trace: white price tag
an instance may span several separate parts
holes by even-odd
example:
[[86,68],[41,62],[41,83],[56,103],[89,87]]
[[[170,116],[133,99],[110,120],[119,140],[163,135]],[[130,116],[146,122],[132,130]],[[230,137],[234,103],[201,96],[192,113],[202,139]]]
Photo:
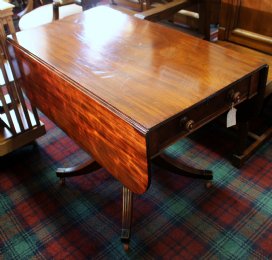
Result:
[[233,107],[232,107],[227,114],[227,128],[232,126],[236,125],[236,115],[237,109]]

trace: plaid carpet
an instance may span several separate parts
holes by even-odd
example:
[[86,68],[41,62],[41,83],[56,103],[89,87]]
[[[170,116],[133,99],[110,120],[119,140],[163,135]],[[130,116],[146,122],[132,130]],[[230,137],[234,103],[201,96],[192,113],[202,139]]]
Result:
[[[0,159],[0,259],[149,259],[272,259],[272,140],[264,145],[240,172],[230,164],[227,159],[231,147],[226,137],[222,138],[216,127],[210,126],[191,138],[179,142],[169,148],[168,153],[175,157],[194,162],[197,166],[214,170],[214,186],[207,190],[202,181],[179,176],[154,168],[151,188],[143,195],[134,197],[134,209],[132,235],[129,253],[125,253],[119,239],[121,222],[121,185],[111,177],[109,173],[102,169],[92,174],[68,179],[65,186],[61,186],[55,175],[55,168],[62,166],[72,166],[88,159],[88,155],[81,150],[59,129],[47,119],[43,117],[48,133],[37,141],[37,146],[28,146]],[[207,146],[204,140],[213,140],[212,146]]]

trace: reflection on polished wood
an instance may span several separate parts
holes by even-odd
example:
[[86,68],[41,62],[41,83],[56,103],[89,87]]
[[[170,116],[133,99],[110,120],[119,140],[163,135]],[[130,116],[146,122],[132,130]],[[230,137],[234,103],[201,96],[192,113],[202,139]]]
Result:
[[[52,120],[84,149],[89,152],[97,163],[106,169],[132,193],[143,194],[148,188],[151,180],[151,166],[154,160],[171,144],[193,132],[230,109],[233,105],[237,106],[245,101],[255,103],[255,98],[263,93],[263,77],[268,68],[263,62],[226,49],[157,24],[131,17],[106,7],[98,7],[63,19],[42,27],[17,33],[15,38],[9,37],[8,42],[14,50],[21,73],[18,77],[22,84],[28,97]],[[211,178],[211,172],[204,172],[207,176]],[[125,201],[125,206],[130,208],[129,203]],[[61,41],[67,43],[59,45]]]

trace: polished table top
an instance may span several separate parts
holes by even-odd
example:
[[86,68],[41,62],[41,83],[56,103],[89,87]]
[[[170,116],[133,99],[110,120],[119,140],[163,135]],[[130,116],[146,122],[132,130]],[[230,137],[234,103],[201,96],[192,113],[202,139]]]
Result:
[[58,21],[47,26],[17,34],[19,44],[34,55],[80,84],[83,88],[105,102],[114,109],[120,111],[132,124],[142,126],[145,132],[183,110],[195,104],[250,73],[253,68],[257,69],[261,64],[250,60],[244,60],[242,56],[204,41],[154,23],[139,20],[106,7],[98,7],[78,16],[74,16]]
[[[21,63],[24,84],[28,83],[32,88],[24,87],[26,92],[38,107],[64,130],[118,179],[135,193],[143,193],[149,186],[150,160],[161,148],[150,148],[155,142],[156,130],[181,114],[216,95],[229,86],[244,79],[265,66],[261,61],[252,59],[232,51],[161,25],[131,17],[107,7],[98,7],[34,29],[17,33],[16,38],[7,40],[13,45]],[[77,124],[82,124],[77,129]],[[56,91],[52,95],[50,91]]]

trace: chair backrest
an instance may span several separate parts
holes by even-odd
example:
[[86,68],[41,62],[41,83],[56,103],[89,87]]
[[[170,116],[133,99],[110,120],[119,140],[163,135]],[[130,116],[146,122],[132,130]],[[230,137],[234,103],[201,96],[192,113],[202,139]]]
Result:
[[100,1],[98,0],[53,0],[53,20],[57,20],[60,18],[59,13],[59,9],[60,7],[69,5],[74,4],[81,6],[83,11],[84,11],[96,6],[96,4]]
[[45,127],[39,120],[38,112],[35,107],[33,107],[31,103],[26,100],[21,89],[20,78],[21,77],[19,68],[23,64],[18,64],[14,56],[12,49],[7,47],[5,39],[6,37],[6,32],[14,34],[15,30],[12,19],[13,14],[12,10],[14,6],[7,3],[1,2],[0,5],[0,156],[2,156],[33,141],[45,133]]
[[[156,22],[168,20],[173,25],[177,25],[183,27],[187,33],[191,29],[200,33],[201,34],[197,36],[203,37],[207,40],[210,40],[211,36],[210,27],[211,24],[218,24],[220,4],[220,0],[177,0],[168,2],[167,0],[165,4],[155,6],[155,7],[148,10],[134,15],[138,18]],[[194,33],[190,34],[198,35]]]

